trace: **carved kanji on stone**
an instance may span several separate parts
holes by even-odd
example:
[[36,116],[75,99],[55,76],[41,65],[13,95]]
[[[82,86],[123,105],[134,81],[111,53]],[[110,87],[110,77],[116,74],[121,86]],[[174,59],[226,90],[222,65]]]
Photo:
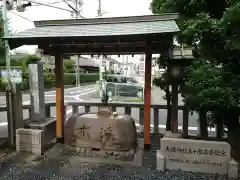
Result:
[[100,131],[101,136],[100,134],[100,141],[102,145],[102,147],[105,147],[107,143],[109,147],[110,146],[115,146],[119,144],[118,140],[117,140],[112,132],[112,128],[110,124],[108,127],[108,129],[107,127],[104,131],[103,128],[101,133]]
[[90,126],[87,126],[83,124],[84,125],[81,125],[77,130],[76,128],[76,132],[75,137],[78,139],[83,140],[81,139],[90,140],[91,139],[89,134],[89,130]]

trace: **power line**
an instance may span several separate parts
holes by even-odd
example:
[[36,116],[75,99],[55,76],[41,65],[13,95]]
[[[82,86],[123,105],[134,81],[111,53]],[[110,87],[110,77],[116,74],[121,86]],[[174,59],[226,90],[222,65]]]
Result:
[[[78,7],[75,8],[70,4],[66,1],[68,0],[63,0],[75,13],[78,17],[78,15],[82,18],[84,18],[80,13],[77,8]],[[76,1],[76,5],[77,7],[77,3]]]
[[29,2],[44,6],[45,6],[57,9],[65,11],[72,12],[71,10],[59,7],[55,6],[52,5],[48,3],[49,4],[46,4],[44,3],[31,0],[29,0]]
[[15,15],[20,17],[28,21],[33,22],[33,21],[27,18],[16,13],[12,11],[8,11]]
[[[64,1],[62,0],[61,1],[57,1],[49,3],[47,4],[53,5],[51,4],[56,4],[61,3]],[[43,5],[35,4],[33,5],[31,6],[41,6]]]

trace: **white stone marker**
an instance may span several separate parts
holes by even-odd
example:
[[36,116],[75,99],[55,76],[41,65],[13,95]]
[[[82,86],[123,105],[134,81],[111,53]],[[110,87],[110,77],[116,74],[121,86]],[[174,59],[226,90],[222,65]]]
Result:
[[44,139],[43,134],[43,130],[31,129],[27,129],[21,128],[16,130],[16,151],[19,152],[30,152],[34,154],[41,155],[43,146],[43,141]]
[[165,161],[164,163],[164,156],[161,154],[160,150],[157,150],[157,162],[156,169],[160,171],[164,171],[165,169],[164,165]]
[[180,169],[186,171],[211,173],[228,174],[228,166],[230,159],[230,146],[227,142],[214,141],[192,140],[188,139],[174,138],[165,137],[161,139],[161,146],[160,153],[164,156],[165,162],[165,168],[170,170],[173,169]]
[[41,121],[45,120],[45,105],[44,86],[44,80],[43,67],[43,63],[39,62],[37,62],[33,64],[29,64],[29,78],[30,92],[31,110],[31,114],[30,116],[32,120]]

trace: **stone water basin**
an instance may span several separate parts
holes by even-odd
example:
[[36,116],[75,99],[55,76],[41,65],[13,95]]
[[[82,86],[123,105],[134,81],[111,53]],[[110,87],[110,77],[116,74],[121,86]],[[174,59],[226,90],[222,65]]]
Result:
[[65,139],[65,144],[73,148],[79,149],[80,148],[86,148],[94,150],[103,151],[132,151],[136,149],[137,145],[137,135],[135,121],[131,116],[127,115],[120,115],[107,111],[95,113],[90,113],[76,114],[70,117],[65,125],[64,129]]

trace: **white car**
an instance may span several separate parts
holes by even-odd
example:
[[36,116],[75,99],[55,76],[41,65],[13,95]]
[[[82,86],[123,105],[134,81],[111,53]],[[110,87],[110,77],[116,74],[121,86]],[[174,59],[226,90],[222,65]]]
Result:
[[[145,81],[143,77],[134,77],[143,88],[145,84]],[[152,80],[151,82],[151,88],[152,86]]]
[[145,83],[143,78],[141,77],[134,77],[143,88],[144,86]]

